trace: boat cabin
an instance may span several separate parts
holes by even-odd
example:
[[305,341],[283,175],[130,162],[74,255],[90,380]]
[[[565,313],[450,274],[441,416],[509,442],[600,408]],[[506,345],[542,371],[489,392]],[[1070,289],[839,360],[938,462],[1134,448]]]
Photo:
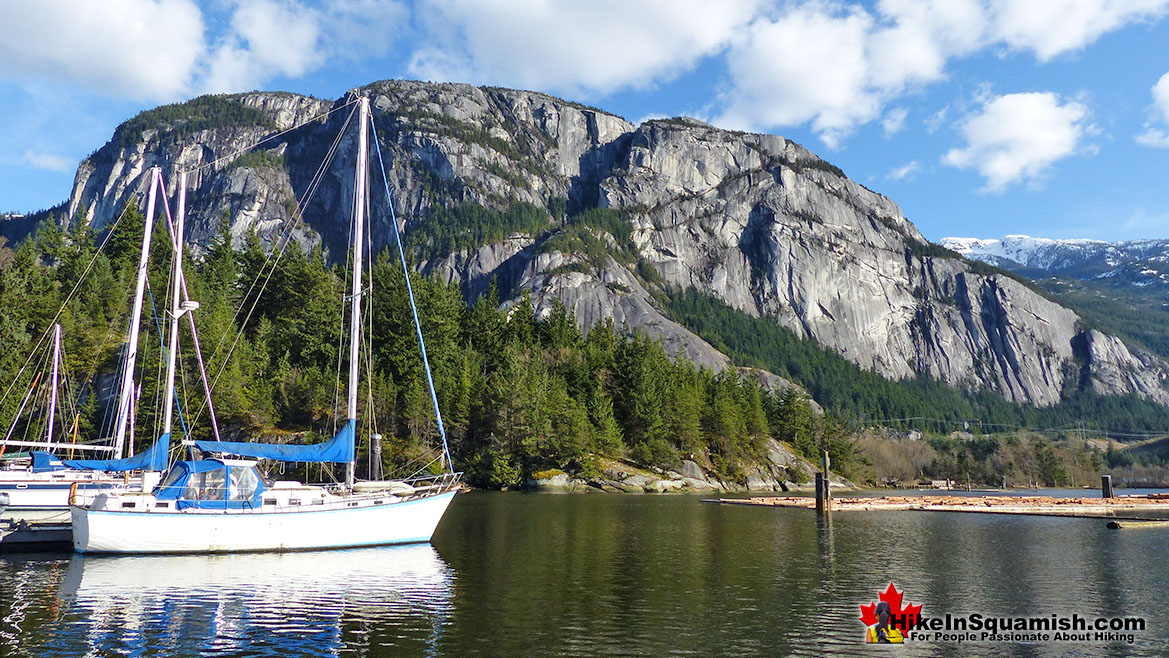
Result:
[[152,492],[156,501],[174,500],[176,509],[200,508],[205,509],[234,509],[257,508],[261,507],[261,497],[266,488],[264,481],[255,468],[256,462],[248,460],[208,459],[197,461],[181,461],[175,464],[163,480]]

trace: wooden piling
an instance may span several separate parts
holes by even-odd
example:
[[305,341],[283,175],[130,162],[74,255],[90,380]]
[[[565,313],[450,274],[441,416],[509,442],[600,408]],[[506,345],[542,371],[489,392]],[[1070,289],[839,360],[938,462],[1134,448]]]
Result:
[[371,450],[372,454],[371,465],[371,471],[368,477],[372,480],[380,480],[382,476],[382,444],[383,436],[380,434],[373,434],[371,437]]
[[1112,479],[1110,474],[1105,474],[1101,476],[1102,492],[1102,497],[1109,499],[1115,497],[1113,492]]
[[821,456],[821,472],[816,475],[817,487],[817,509],[818,513],[831,512],[832,506],[829,472],[830,474],[830,459],[827,451],[822,449]]

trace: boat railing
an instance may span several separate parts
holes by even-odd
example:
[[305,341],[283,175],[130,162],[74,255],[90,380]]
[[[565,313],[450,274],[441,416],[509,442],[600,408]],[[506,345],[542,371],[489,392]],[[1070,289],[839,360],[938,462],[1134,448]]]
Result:
[[[112,483],[108,481],[95,480],[91,481],[77,481],[72,483],[69,490],[68,504],[72,506],[87,507],[101,494],[111,494],[120,495],[133,492],[132,484],[128,478],[122,483]],[[141,493],[139,488],[136,493]]]
[[[367,503],[381,504],[380,498],[387,495],[400,501],[414,500],[456,490],[461,486],[462,472],[423,476],[385,481],[387,488],[358,492],[358,499],[342,495],[347,492],[338,485],[327,487],[336,497],[330,500],[317,501],[310,498],[298,499],[294,502],[265,497],[264,501],[256,505],[246,504],[236,511],[266,513],[291,509],[305,510],[346,508]],[[112,487],[108,484],[77,482],[71,486],[69,493],[69,505],[80,507],[90,507],[101,493],[118,496],[149,496],[150,492],[121,485]],[[146,512],[154,510],[154,505],[148,505],[136,511]],[[207,513],[224,512],[228,510],[206,510]]]
[[459,488],[463,472],[448,472],[443,474],[416,476],[407,478],[375,481],[359,481],[353,490],[349,490],[342,484],[329,485],[328,490],[335,495],[344,495],[349,493],[374,494],[380,492],[389,492],[403,499],[411,499],[443,492]]
[[415,488],[416,490],[422,488],[446,490],[458,486],[463,474],[460,472],[449,472],[444,474],[414,477],[401,480],[402,482]]

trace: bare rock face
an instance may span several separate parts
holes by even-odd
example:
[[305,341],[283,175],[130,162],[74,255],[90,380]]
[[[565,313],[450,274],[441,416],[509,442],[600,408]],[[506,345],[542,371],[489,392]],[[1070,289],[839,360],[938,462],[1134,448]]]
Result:
[[1085,366],[1091,374],[1091,390],[1110,395],[1137,393],[1162,403],[1169,400],[1159,383],[1164,366],[1149,356],[1132,357],[1117,338],[1089,335],[1090,352],[1075,354],[1073,342],[1082,339],[1077,315],[1014,279],[999,273],[976,273],[967,263],[930,247],[891,201],[845,178],[804,149],[775,137],[736,134],[689,122],[651,122],[636,131],[628,157],[603,184],[605,204],[627,210],[636,218],[635,238],[642,253],[671,285],[700,289],[753,316],[768,317],[839,352],[857,364],[895,380],[926,374],[966,389],[988,387],[1012,401],[1044,406],[1055,404]]
[[[289,222],[294,215],[295,201],[287,172],[280,165],[286,147],[274,141],[265,166],[241,166],[237,158],[257,142],[330,110],[334,103],[293,94],[257,92],[228,97],[206,97],[213,100],[183,119],[182,113],[168,113],[164,107],[138,115],[146,121],[131,120],[119,127],[112,140],[80,164],[68,206],[69,217],[84,206],[91,225],[100,230],[114,223],[129,201],[143,199],[149,185],[148,170],[155,165],[161,167],[173,209],[179,170],[189,170],[188,188],[196,192],[190,211],[193,241],[197,244],[211,241],[224,210],[231,218],[231,231],[236,236],[254,226],[263,236]],[[236,111],[236,119],[221,117],[226,108]],[[201,194],[215,201],[206,204],[196,198]]]
[[[370,97],[377,134],[374,167],[385,167],[393,210],[375,173],[372,205],[374,249],[392,242],[391,215],[405,232],[423,231],[436,210],[468,203],[500,211],[518,203],[548,211],[547,225],[447,251],[424,248],[415,254],[419,270],[457,284],[470,300],[496,282],[508,305],[528,293],[538,313],[547,314],[559,303],[571,310],[584,331],[603,319],[659,337],[671,353],[720,370],[730,359],[664,314],[659,300],[672,289],[696,288],[751,316],[768,318],[892,380],[927,375],[965,389],[991,388],[1008,400],[1042,406],[1055,404],[1068,390],[1085,389],[1108,395],[1136,394],[1169,405],[1169,394],[1161,386],[1167,366],[1150,355],[1130,351],[1119,339],[1082,328],[1078,316],[1020,281],[926,242],[893,201],[860,185],[798,144],[776,136],[725,131],[692,119],[653,120],[636,127],[619,117],[539,93],[462,85],[384,80],[356,91]],[[287,238],[322,247],[332,260],[344,253],[353,183],[354,138],[336,136],[352,115],[351,95],[333,102],[287,94],[255,93],[206,99],[145,113],[121,126],[111,141],[80,166],[69,205],[72,212],[84,204],[95,227],[108,226],[129,199],[143,193],[147,168],[159,163],[170,182],[179,167],[191,170],[189,240],[206,246],[218,233],[223,216],[235,241],[253,229],[270,245]],[[553,237],[572,228],[573,216],[591,207],[614,210],[629,227],[628,241],[593,227],[591,253],[556,245]],[[242,149],[263,138],[263,154],[240,157]]]
[[1148,398],[1164,403],[1165,391],[1161,385],[1161,379],[1155,376],[1161,366],[1157,359],[1146,353],[1130,351],[1121,340],[1093,329],[1078,336],[1079,344],[1085,347],[1088,353],[1081,359],[1087,366],[1085,374],[1089,380],[1087,385],[1095,392],[1102,395],[1121,395],[1135,391]]

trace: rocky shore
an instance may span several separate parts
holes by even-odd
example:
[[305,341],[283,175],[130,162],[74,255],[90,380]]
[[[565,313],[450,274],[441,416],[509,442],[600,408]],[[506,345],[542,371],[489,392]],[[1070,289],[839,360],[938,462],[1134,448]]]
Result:
[[[815,470],[809,462],[776,440],[769,440],[766,446],[765,460],[744,472],[745,476],[735,480],[720,478],[712,469],[701,465],[694,459],[683,459],[675,469],[642,468],[621,461],[598,457],[599,473],[589,475],[568,473],[558,470],[536,472],[525,483],[525,488],[543,491],[581,492],[598,491],[624,493],[709,492],[796,492],[812,490]],[[853,483],[833,474],[831,481],[833,487],[854,488]]]

